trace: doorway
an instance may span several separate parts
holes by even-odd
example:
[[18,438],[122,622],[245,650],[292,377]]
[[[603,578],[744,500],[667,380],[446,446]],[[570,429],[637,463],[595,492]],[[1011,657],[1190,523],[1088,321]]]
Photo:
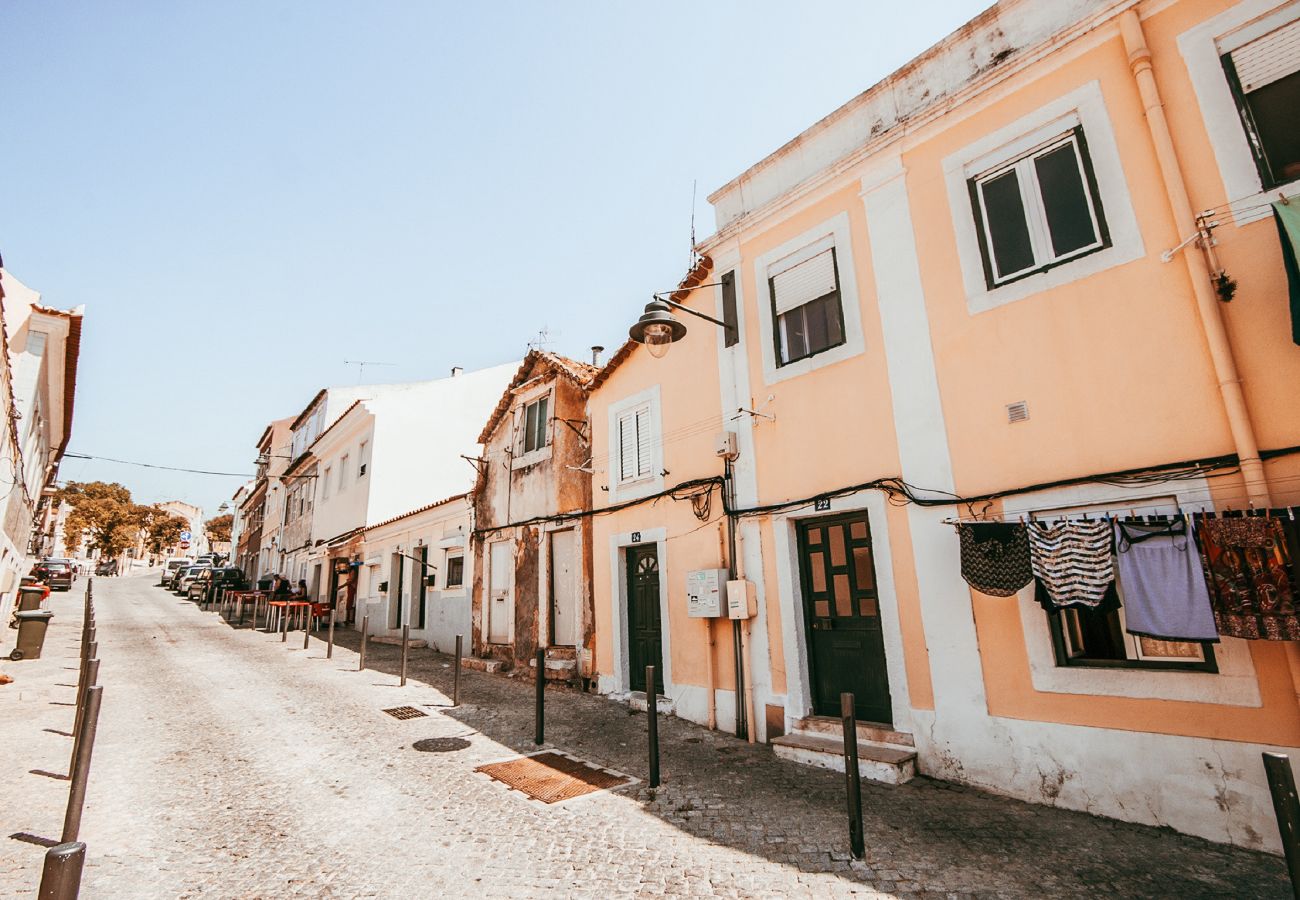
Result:
[[655,669],[654,691],[661,695],[664,690],[662,653],[662,629],[660,599],[660,576],[657,546],[650,545],[627,547],[627,573],[629,672],[629,684],[633,691],[648,691],[645,675],[647,666],[653,665]]
[[413,606],[416,616],[415,629],[422,629],[426,628],[426,610],[428,571],[428,546],[420,546],[417,551],[419,562],[418,568],[413,570]]
[[509,620],[511,603],[512,575],[512,541],[498,541],[490,544],[489,555],[489,598],[487,611],[487,642],[495,644],[504,644],[509,642]]
[[405,611],[404,596],[404,556],[399,552],[394,552],[391,557],[390,577],[388,586],[391,613],[390,628],[398,629],[410,620],[404,618]]
[[814,714],[839,717],[841,692],[854,693],[855,713],[859,721],[892,725],[892,710],[869,522],[865,512],[798,522],[797,528],[800,573]]
[[579,623],[577,596],[577,580],[575,576],[576,542],[575,530],[570,529],[550,533],[550,556],[549,560],[551,645],[571,647],[578,645]]

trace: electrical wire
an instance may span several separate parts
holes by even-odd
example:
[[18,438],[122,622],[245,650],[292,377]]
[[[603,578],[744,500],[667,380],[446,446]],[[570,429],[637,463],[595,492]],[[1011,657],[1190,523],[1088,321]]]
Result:
[[225,472],[170,466],[133,461],[79,453],[69,451],[64,454],[64,458],[104,461],[153,469],[199,474],[248,479],[256,477],[252,474]]

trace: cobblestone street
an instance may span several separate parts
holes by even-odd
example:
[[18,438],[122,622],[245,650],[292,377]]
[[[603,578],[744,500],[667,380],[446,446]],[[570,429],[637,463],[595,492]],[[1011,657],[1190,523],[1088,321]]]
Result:
[[[234,627],[155,586],[154,576],[95,581],[104,703],[82,834],[89,847],[83,897],[233,897],[612,896],[633,893],[738,896],[1177,896],[1284,897],[1288,889],[1281,860],[1156,830],[999,798],[922,778],[898,788],[864,784],[867,860],[856,864],[848,859],[842,776],[777,760],[769,750],[671,719],[661,721],[664,784],[657,792],[645,786],[645,717],[602,698],[559,690],[548,693],[548,745],[643,779],[630,787],[547,807],[472,772],[482,763],[533,750],[532,682],[466,672],[460,709],[449,709],[451,673],[447,658],[415,650],[408,687],[397,686],[397,648],[371,645],[372,670],[358,674],[355,634],[344,632],[332,660],[325,660],[324,632],[304,652],[301,631],[280,638]],[[44,848],[32,841],[57,837],[68,783],[45,774],[66,772],[79,614],[83,581],[71,593],[54,595],[54,621],[43,660],[3,666],[16,682],[0,688],[0,753],[5,761],[0,896],[34,896]],[[423,753],[411,748],[419,738],[463,736],[469,745],[455,753]],[[381,711],[405,703],[426,710],[429,716],[400,722]]]

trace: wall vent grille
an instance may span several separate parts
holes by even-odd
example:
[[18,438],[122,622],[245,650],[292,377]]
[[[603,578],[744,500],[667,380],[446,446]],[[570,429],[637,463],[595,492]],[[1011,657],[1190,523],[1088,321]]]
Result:
[[1008,422],[1012,424],[1029,420],[1029,413],[1028,406],[1026,401],[1017,401],[1006,406]]

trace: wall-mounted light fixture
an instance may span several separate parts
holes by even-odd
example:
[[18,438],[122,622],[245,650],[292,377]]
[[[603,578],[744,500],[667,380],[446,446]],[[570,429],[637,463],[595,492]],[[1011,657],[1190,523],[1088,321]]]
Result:
[[[665,356],[671,344],[681,340],[687,334],[687,328],[671,311],[675,309],[708,321],[724,329],[728,327],[726,323],[674,301],[668,296],[678,291],[653,293],[652,301],[645,306],[643,314],[629,330],[629,336],[633,341],[645,345],[653,357],[660,358]],[[721,282],[696,285],[690,290],[718,286]]]

